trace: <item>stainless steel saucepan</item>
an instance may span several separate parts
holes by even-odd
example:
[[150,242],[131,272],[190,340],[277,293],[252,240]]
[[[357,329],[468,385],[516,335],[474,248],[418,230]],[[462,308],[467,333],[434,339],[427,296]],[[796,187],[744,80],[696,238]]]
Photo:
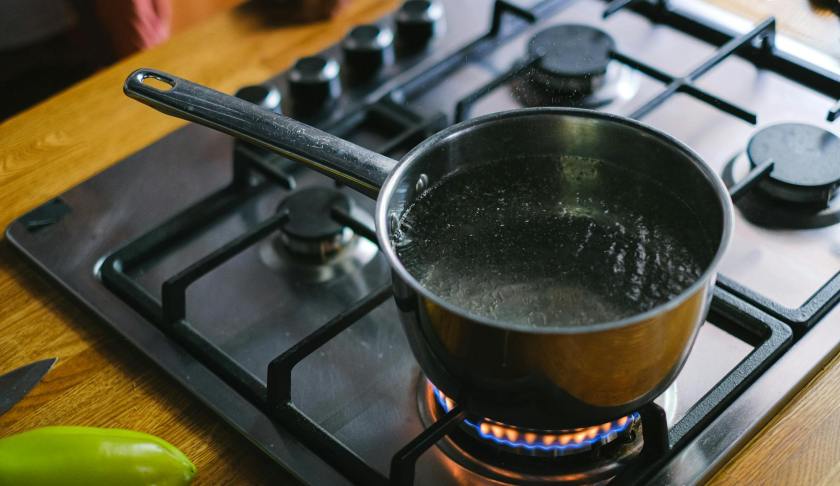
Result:
[[[517,426],[561,429],[598,424],[629,414],[662,393],[681,369],[708,310],[716,268],[728,242],[732,223],[730,198],[718,176],[689,148],[662,132],[629,119],[587,110],[552,108],[522,109],[489,115],[452,126],[428,138],[398,162],[258,106],[159,71],[142,68],[129,76],[123,89],[127,95],[168,114],[209,126],[307,165],[378,200],[375,217],[379,247],[392,268],[395,299],[413,351],[427,377],[448,396],[466,408],[469,413]],[[559,154],[611,161],[676,193],[693,214],[687,221],[711,243],[699,277],[682,292],[649,310],[619,320],[572,326],[531,326],[481,317],[440,297],[419,283],[400,259],[392,237],[401,216],[424,189],[455,171],[474,165],[514,158],[520,162]],[[144,81],[159,80],[169,86],[160,89]],[[648,210],[661,210],[655,203]]]

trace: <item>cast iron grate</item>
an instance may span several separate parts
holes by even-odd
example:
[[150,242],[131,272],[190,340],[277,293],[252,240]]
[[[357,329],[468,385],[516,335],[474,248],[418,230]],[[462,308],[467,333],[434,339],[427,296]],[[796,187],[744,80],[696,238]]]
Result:
[[[772,42],[775,32],[775,19],[769,17],[748,33],[733,38],[723,46],[710,58],[684,77],[674,76],[621,52],[614,50],[611,54],[612,59],[635,69],[657,80],[666,84],[666,89],[629,115],[632,118],[641,118],[675,94],[680,93],[688,94],[721,110],[752,124],[758,121],[754,113],[727,101],[696,86],[694,82],[725,59],[743,47],[758,41],[766,54],[772,49]],[[469,117],[472,106],[480,99],[501,86],[522,75],[542,59],[540,55],[518,63],[505,72],[457,102],[455,109],[454,118],[456,122],[462,121]]]
[[826,118],[828,122],[834,122],[839,116],[840,118],[840,100],[837,101],[837,102],[829,111]]
[[[264,221],[207,256],[188,266],[163,284],[162,299],[157,301],[138,285],[124,270],[144,254],[134,245],[149,241],[148,236],[160,230],[170,235],[177,235],[177,231],[166,231],[184,224],[180,217],[193,217],[196,207],[186,210],[155,230],[133,242],[107,259],[101,270],[103,281],[135,308],[149,315],[159,327],[181,343],[250,400],[293,432],[308,446],[320,454],[351,480],[365,484],[412,484],[416,459],[453,429],[467,415],[459,408],[454,409],[419,435],[393,456],[390,475],[386,478],[304,413],[292,401],[292,372],[295,366],[381,304],[391,296],[389,284],[377,289],[301,340],[271,362],[268,367],[266,386],[197,331],[189,323],[183,303],[183,295],[190,284],[261,239],[285,221],[287,214],[280,213]],[[645,409],[642,418],[647,446],[629,472],[621,476],[621,481],[637,481],[670,456],[666,452],[676,450],[707,424],[733,399],[771,364],[791,342],[792,333],[788,327],[721,289],[716,288],[709,321],[754,346],[754,350],[685,414],[667,433],[667,440],[660,437],[668,429],[658,414]],[[374,231],[344,212],[334,210],[332,216],[338,221],[350,226],[363,237],[376,241]]]

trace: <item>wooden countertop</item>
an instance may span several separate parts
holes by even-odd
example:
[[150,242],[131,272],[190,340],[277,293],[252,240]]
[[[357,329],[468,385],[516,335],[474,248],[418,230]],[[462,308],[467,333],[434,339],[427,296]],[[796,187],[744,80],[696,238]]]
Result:
[[[242,85],[261,81],[288,67],[297,58],[335,43],[353,25],[378,18],[399,4],[397,0],[356,0],[333,21],[305,26],[274,27],[241,8],[223,13],[159,47],[124,60],[18,116],[0,125],[0,195],[0,228],[5,228],[15,217],[74,186],[183,124],[125,98],[121,91],[123,79],[134,68],[144,66],[160,68],[230,93]],[[131,428],[159,435],[182,449],[199,467],[198,484],[281,484],[293,481],[178,385],[53,284],[38,274],[3,240],[0,251],[0,373],[42,358],[57,356],[61,361],[23,401],[0,418],[0,436],[52,423]],[[840,413],[834,398],[840,396],[840,363],[836,358],[759,436],[714,479],[716,483],[832,484],[840,481]]]

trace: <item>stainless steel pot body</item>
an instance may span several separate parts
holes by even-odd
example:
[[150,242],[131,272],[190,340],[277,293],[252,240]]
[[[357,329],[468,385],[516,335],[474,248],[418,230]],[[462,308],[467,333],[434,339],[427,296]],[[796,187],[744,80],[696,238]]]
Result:
[[[398,163],[283,116],[270,113],[246,102],[156,71],[139,69],[126,80],[125,93],[164,112],[210,126],[296,159],[378,199],[375,219],[380,248],[392,268],[395,299],[409,343],[426,376],[448,396],[467,409],[469,413],[513,425],[546,429],[563,429],[602,423],[629,414],[662,393],[681,369],[708,310],[716,268],[729,239],[732,223],[730,198],[718,176],[690,149],[667,135],[630,119],[584,110],[552,108],[525,109],[493,114],[450,127],[422,142]],[[519,161],[560,154],[610,161],[655,180],[678,195],[693,211],[692,223],[714,246],[703,274],[693,285],[666,303],[631,318],[576,327],[535,327],[480,318],[442,299],[423,287],[402,265],[391,240],[401,215],[424,189],[457,169],[515,158]],[[163,92],[142,82],[150,77],[165,81],[172,89]]]

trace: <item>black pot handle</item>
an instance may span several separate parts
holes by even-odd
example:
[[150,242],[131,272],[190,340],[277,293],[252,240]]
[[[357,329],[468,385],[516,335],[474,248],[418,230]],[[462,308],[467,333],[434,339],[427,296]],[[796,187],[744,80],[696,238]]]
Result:
[[[164,113],[210,127],[308,165],[332,178],[375,198],[396,161],[346,141],[288,117],[271,112],[251,103],[160,71],[149,69],[138,69],[127,78],[124,85],[124,94]],[[149,78],[165,84],[148,82]]]

